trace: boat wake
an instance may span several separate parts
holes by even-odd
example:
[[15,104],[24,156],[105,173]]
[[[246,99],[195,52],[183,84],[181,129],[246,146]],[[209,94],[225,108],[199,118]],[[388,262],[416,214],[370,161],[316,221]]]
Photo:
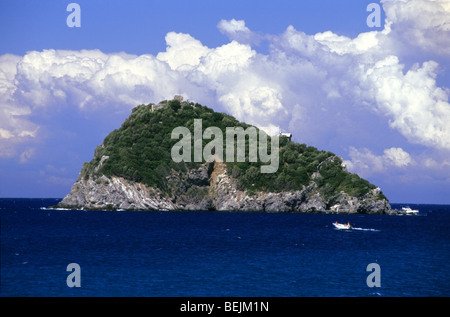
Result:
[[59,211],[66,210],[70,210],[72,209],[64,208],[58,208],[44,207],[40,207],[41,210],[46,210],[50,211],[55,210],[61,210]]
[[352,227],[352,230],[367,231],[378,232],[381,230],[369,228],[358,228]]

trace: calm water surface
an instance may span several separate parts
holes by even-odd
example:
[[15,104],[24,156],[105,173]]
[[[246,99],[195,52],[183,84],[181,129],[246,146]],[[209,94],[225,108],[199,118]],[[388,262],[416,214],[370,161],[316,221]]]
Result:
[[[1,296],[285,296],[289,297],[306,296],[450,296],[450,205],[409,205],[420,210],[419,216],[349,215],[279,213],[165,212],[151,212],[56,210],[40,209],[58,203],[58,199],[0,199],[1,233]],[[69,274],[66,270],[68,263],[79,263],[81,270],[81,288],[69,288],[65,282]],[[379,263],[381,287],[367,287],[366,280],[369,274],[366,270],[368,263]],[[348,231],[336,230],[331,223],[336,221],[350,223],[357,229]],[[394,209],[405,206],[393,204]]]

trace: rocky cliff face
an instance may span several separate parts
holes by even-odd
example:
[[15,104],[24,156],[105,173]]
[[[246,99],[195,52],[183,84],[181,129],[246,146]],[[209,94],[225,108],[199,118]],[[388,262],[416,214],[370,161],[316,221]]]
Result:
[[108,177],[104,175],[98,176],[81,174],[69,193],[59,204],[58,207],[79,209],[134,210],[206,210],[231,211],[295,212],[368,213],[390,214],[394,212],[387,200],[379,198],[380,189],[378,188],[372,190],[360,199],[351,196],[343,192],[332,198],[326,198],[320,192],[316,183],[312,181],[300,190],[279,192],[250,192],[246,190],[239,190],[235,179],[229,175],[225,163],[203,163],[199,168],[190,170],[185,173],[175,172],[166,177],[169,188],[165,193],[156,188],[150,187],[138,182],[133,182],[117,176]]

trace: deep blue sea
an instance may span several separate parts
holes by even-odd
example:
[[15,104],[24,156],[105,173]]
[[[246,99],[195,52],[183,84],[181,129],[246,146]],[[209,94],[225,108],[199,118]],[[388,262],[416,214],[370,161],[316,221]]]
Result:
[[[0,199],[1,233],[1,296],[84,296],[231,297],[373,296],[390,297],[422,296],[450,296],[450,205],[408,205],[421,211],[417,216],[356,215],[281,213],[193,212],[154,212],[55,210],[40,209],[56,204],[60,199]],[[68,274],[67,265],[76,262],[80,268],[80,287],[68,287],[66,281]],[[365,270],[370,263],[378,263],[380,287],[368,287],[366,279],[373,272]],[[353,224],[354,230],[337,230],[331,224],[336,221]],[[392,204],[395,209],[407,204]]]

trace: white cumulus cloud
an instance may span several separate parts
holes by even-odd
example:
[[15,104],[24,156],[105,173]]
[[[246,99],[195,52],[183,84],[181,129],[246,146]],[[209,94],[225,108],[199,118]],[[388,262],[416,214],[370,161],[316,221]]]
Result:
[[390,149],[385,149],[384,152],[383,158],[387,163],[388,164],[393,165],[399,167],[405,167],[413,163],[414,162],[412,158],[409,153],[408,153],[401,148],[388,148]]
[[438,87],[436,83],[436,72],[438,65],[435,61],[427,61],[421,65],[417,64],[405,72],[397,57],[391,55],[369,67],[363,76],[362,81],[365,86],[365,98],[373,98],[373,103],[376,109],[389,118],[391,127],[397,130],[412,142],[443,149],[450,149],[450,126],[448,122],[450,118],[450,105],[448,101],[448,89]]
[[[4,157],[25,152],[14,151],[14,144],[36,138],[39,134],[41,122],[35,118],[38,113],[57,113],[57,109],[68,108],[83,112],[128,109],[142,103],[157,102],[178,94],[227,112],[239,119],[269,130],[288,129],[294,133],[294,140],[327,146],[336,140],[350,146],[354,140],[361,142],[369,133],[367,127],[375,120],[384,124],[373,126],[373,133],[385,136],[393,135],[404,138],[404,144],[386,144],[389,149],[381,155],[374,155],[370,150],[378,138],[367,139],[367,150],[353,150],[349,152],[353,166],[371,166],[376,170],[384,170],[388,167],[400,168],[411,165],[414,161],[404,149],[408,142],[440,151],[450,151],[450,118],[449,89],[437,84],[442,61],[424,57],[427,50],[434,51],[445,63],[449,54],[449,4],[444,1],[420,0],[398,1],[384,0],[387,21],[384,30],[365,32],[351,38],[328,31],[315,34],[307,34],[289,25],[283,33],[276,35],[261,35],[249,29],[243,20],[221,20],[218,24],[219,31],[229,38],[230,42],[218,47],[207,47],[189,34],[170,32],[166,35],[166,50],[155,55],[147,54],[139,56],[123,53],[104,53],[98,50],[57,50],[31,51],[22,56],[6,55],[0,56],[0,146]],[[403,52],[414,46],[421,47],[421,58],[414,64],[402,62]],[[268,41],[268,54],[260,53],[252,46],[262,40]],[[402,34],[411,35],[414,43]],[[422,9],[422,21],[417,19]],[[414,54],[415,50],[409,50],[409,57]]]
[[165,52],[161,52],[157,55],[157,59],[167,62],[172,70],[190,70],[194,67],[200,64],[201,58],[207,55],[211,50],[205,46],[203,46],[201,42],[188,34],[183,34],[171,32],[166,35],[165,41],[166,39],[167,48]]
[[391,148],[385,149],[382,155],[377,155],[367,148],[358,149],[354,147],[350,147],[349,153],[350,159],[344,161],[349,171],[367,176],[376,173],[383,172],[393,167],[398,168],[404,168],[410,165],[416,164],[411,155],[401,148]]
[[446,0],[410,0],[406,1],[392,0],[381,0],[386,16],[387,21],[392,24],[392,32],[390,35],[392,42],[399,50],[411,50],[412,48],[426,52],[432,52],[436,54],[450,55],[450,1]]
[[244,20],[234,20],[236,19],[226,20],[222,19],[217,26],[220,32],[225,35],[231,40],[234,40],[240,43],[249,44],[254,44],[259,45],[260,41],[265,37],[252,31],[247,27]]

